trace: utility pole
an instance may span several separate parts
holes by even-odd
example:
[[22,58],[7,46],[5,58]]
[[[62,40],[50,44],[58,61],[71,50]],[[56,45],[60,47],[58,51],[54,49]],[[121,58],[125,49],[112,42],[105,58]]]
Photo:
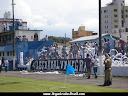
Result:
[[15,3],[14,5],[14,0],[12,0],[12,9],[13,21],[13,71],[15,68],[15,34],[14,21],[14,7]]
[[99,0],[99,58],[100,68],[99,72],[100,71],[99,75],[103,75],[103,70],[102,57],[102,38],[101,25],[101,0]]
[[66,43],[66,32],[65,34],[65,45]]

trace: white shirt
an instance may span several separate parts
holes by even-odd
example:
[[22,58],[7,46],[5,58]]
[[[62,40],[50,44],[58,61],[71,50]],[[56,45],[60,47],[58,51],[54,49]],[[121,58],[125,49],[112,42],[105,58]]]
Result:
[[98,67],[98,63],[97,65],[98,62],[97,59],[95,59],[93,58],[92,62],[94,63],[94,67]]
[[80,50],[78,50],[78,58],[80,58]]
[[8,67],[8,62],[9,64],[8,60],[5,60],[4,62],[6,67],[7,65]]
[[41,52],[37,52],[37,55],[40,56],[41,54]]
[[115,47],[119,47],[119,40],[116,40],[115,43]]

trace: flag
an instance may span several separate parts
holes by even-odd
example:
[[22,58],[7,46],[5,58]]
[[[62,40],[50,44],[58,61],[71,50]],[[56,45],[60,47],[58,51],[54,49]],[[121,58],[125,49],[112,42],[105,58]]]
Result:
[[67,64],[66,70],[66,74],[76,74],[74,73],[75,69],[73,67]]

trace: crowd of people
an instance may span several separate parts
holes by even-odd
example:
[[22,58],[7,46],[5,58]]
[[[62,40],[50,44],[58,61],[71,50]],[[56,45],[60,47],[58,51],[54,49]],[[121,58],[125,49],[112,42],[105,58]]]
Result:
[[68,49],[65,44],[62,48],[62,49],[57,45],[59,44],[54,44],[54,45],[49,47],[48,45],[47,47],[45,46],[42,51],[38,52],[37,53],[37,57],[38,61],[40,59],[44,60],[44,59],[48,60],[49,59],[77,59],[75,58],[80,59],[84,59],[87,53],[89,53],[92,55],[90,56],[98,55],[98,44],[95,43],[97,42],[93,42],[90,43],[86,42],[83,47],[82,44],[72,43],[70,47],[69,46],[69,50],[66,49]]
[[[88,53],[91,57],[97,56],[95,57],[99,56],[99,46],[96,42],[92,41],[90,42],[85,42],[83,46],[81,43],[76,44],[78,43],[71,43],[70,47],[68,49],[66,45],[65,45],[61,48],[57,45],[59,44],[53,44],[55,45],[48,47],[50,46],[45,46],[42,51],[38,52],[37,53],[37,57],[38,61],[39,59],[43,60],[47,59],[45,60],[52,59],[84,59]],[[124,56],[125,49],[125,45],[126,45],[124,41],[122,40],[120,40],[116,38],[114,41],[114,46],[113,46],[114,48],[112,49],[115,49],[119,52],[117,53],[122,53]],[[102,52],[105,56],[105,53],[109,53],[111,49],[111,43],[109,39],[104,38],[103,40],[102,38]]]
[[24,41],[28,41],[28,37],[27,39],[26,35],[22,35],[24,36],[16,36],[15,38],[16,42]]

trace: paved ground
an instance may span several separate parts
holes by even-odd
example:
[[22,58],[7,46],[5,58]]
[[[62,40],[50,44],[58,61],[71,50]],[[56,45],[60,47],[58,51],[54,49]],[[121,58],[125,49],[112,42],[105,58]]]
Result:
[[[22,74],[22,73],[18,71],[14,71],[8,72],[7,73],[3,71],[2,72],[1,74],[0,72],[0,76],[3,76],[16,77],[28,78],[35,79],[43,80],[56,81],[64,82],[65,76],[64,74]],[[70,83],[80,84],[85,85],[83,84],[87,85],[91,85],[100,86],[104,83],[104,78],[102,77],[98,77],[96,80],[92,75],[91,79],[86,79],[86,77],[81,77],[69,75],[67,77],[67,82]],[[113,81],[111,86],[106,86],[104,87],[112,88],[123,89],[127,89],[128,91],[128,78],[114,78],[112,79]]]

